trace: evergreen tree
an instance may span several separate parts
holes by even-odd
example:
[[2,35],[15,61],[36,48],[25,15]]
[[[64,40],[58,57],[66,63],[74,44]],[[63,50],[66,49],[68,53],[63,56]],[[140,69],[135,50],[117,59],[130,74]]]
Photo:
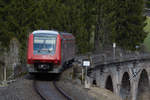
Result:
[[143,15],[144,1],[142,0],[133,0],[135,1],[127,0],[122,0],[124,1],[116,0],[107,0],[109,1],[102,0],[98,0],[96,1],[97,7],[96,5],[97,10],[96,11],[96,18],[97,22],[96,24],[95,41],[95,45],[96,47],[99,43],[101,46],[102,47],[104,47],[108,45],[112,45],[113,41],[114,42],[118,43],[116,44],[124,48],[134,50],[136,45],[139,45],[144,42],[143,41],[146,36],[146,34],[143,30],[145,23],[144,24],[145,18]]
[[9,31],[7,30],[6,30],[8,22],[5,20],[7,20],[5,16],[9,15],[7,14],[9,13],[5,10],[7,10],[6,3],[10,4],[8,3],[10,2],[5,2],[2,0],[0,0],[0,41],[2,46],[7,47],[8,47],[10,38],[11,38],[11,35]]
[[57,20],[59,24],[58,24],[56,28],[60,30],[64,31],[64,30],[68,32],[73,33],[76,38],[76,42],[79,52],[82,53],[86,52],[91,50],[91,44],[92,46],[91,42],[90,44],[91,34],[93,30],[92,25],[93,25],[95,20],[92,15],[91,8],[92,3],[91,1],[81,0],[77,2],[75,1],[77,0],[63,0],[65,1],[60,1],[59,4],[58,8],[56,7],[57,10],[55,10],[60,12],[58,13],[57,14]]
[[25,50],[26,52],[27,35],[28,37],[29,31],[30,33],[34,26],[33,23],[34,23],[34,19],[33,21],[35,15],[32,14],[34,14],[34,10],[36,6],[37,2],[30,0],[25,0],[27,1],[21,0],[17,1],[17,0],[10,1],[0,0],[1,4],[3,4],[0,9],[0,17],[2,18],[0,22],[0,32],[1,36],[0,37],[3,45],[4,44],[7,48],[11,39],[15,37],[16,37],[21,44],[20,45],[20,56],[22,61],[25,61],[26,55]]
[[146,36],[146,34],[143,30],[143,29],[145,25],[144,20],[145,22],[145,17],[143,15],[144,1],[142,0],[136,0],[132,1],[130,0],[126,0],[122,1],[118,0],[116,4],[118,5],[118,6],[115,11],[116,16],[114,18],[116,19],[111,23],[115,23],[113,25],[112,37],[113,41],[117,43],[120,46],[126,49],[128,49],[135,50],[136,45],[139,45],[144,42],[143,41]]
[[116,4],[116,0],[112,0],[114,1],[110,0],[106,1],[107,0],[97,0],[95,3],[96,7],[96,11],[95,11],[97,23],[96,22],[95,38],[95,46],[99,45],[100,47],[104,47],[111,44],[112,42],[112,30],[114,23],[112,22],[116,20],[114,18],[115,16],[115,9],[117,5]]

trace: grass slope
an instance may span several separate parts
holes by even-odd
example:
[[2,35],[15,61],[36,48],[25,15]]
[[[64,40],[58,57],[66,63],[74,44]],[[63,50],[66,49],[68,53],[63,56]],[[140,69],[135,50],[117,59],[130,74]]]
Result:
[[144,31],[148,33],[147,36],[144,41],[144,44],[147,50],[150,51],[150,17],[147,17],[146,21],[147,25],[145,26]]

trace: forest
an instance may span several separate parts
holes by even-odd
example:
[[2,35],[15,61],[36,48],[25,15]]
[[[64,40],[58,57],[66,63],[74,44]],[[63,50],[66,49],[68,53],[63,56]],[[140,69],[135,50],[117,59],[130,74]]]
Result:
[[108,45],[112,45],[114,41],[119,47],[131,50],[135,50],[137,45],[141,45],[147,34],[143,29],[146,24],[145,22],[146,18],[143,13],[145,7],[150,7],[150,1],[140,0],[0,0],[0,43],[3,48],[9,49],[10,40],[15,38],[19,41],[20,45],[20,57],[23,63],[26,58],[26,52],[28,36],[32,31],[41,29],[46,30],[55,30],[67,32],[72,33],[76,38],[76,42],[78,53],[85,53],[91,51],[93,51],[98,48],[103,48]]

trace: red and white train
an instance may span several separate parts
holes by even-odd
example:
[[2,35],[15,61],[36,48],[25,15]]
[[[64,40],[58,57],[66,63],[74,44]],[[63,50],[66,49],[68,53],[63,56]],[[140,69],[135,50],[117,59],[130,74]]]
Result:
[[62,73],[60,72],[64,69],[64,65],[67,63],[69,63],[74,60],[75,54],[75,38],[72,34],[68,33],[61,32],[50,30],[39,30],[32,32],[29,36],[28,42],[28,46],[27,61],[29,65],[28,70],[29,68],[29,73],[33,74],[36,73]]

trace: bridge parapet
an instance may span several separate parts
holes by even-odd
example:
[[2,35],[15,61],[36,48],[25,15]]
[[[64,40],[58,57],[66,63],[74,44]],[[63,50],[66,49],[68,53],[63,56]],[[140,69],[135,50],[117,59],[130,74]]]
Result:
[[92,65],[91,64],[91,68],[93,68],[97,66],[106,65],[110,64],[121,63],[135,61],[150,60],[150,54],[148,53],[138,53],[140,52],[132,53],[134,52],[126,54],[121,54],[118,56],[109,56],[106,54],[101,54],[87,55],[83,55],[76,58],[76,59],[80,64],[81,65],[82,65],[82,61],[85,59],[89,59],[90,60]]
[[116,63],[120,63],[133,61],[148,60],[150,59],[150,54],[139,54],[137,55],[133,54],[129,54],[131,55],[119,56],[114,57],[104,56],[98,55],[94,56],[93,54],[92,59],[92,61],[94,65],[94,66],[107,64]]

